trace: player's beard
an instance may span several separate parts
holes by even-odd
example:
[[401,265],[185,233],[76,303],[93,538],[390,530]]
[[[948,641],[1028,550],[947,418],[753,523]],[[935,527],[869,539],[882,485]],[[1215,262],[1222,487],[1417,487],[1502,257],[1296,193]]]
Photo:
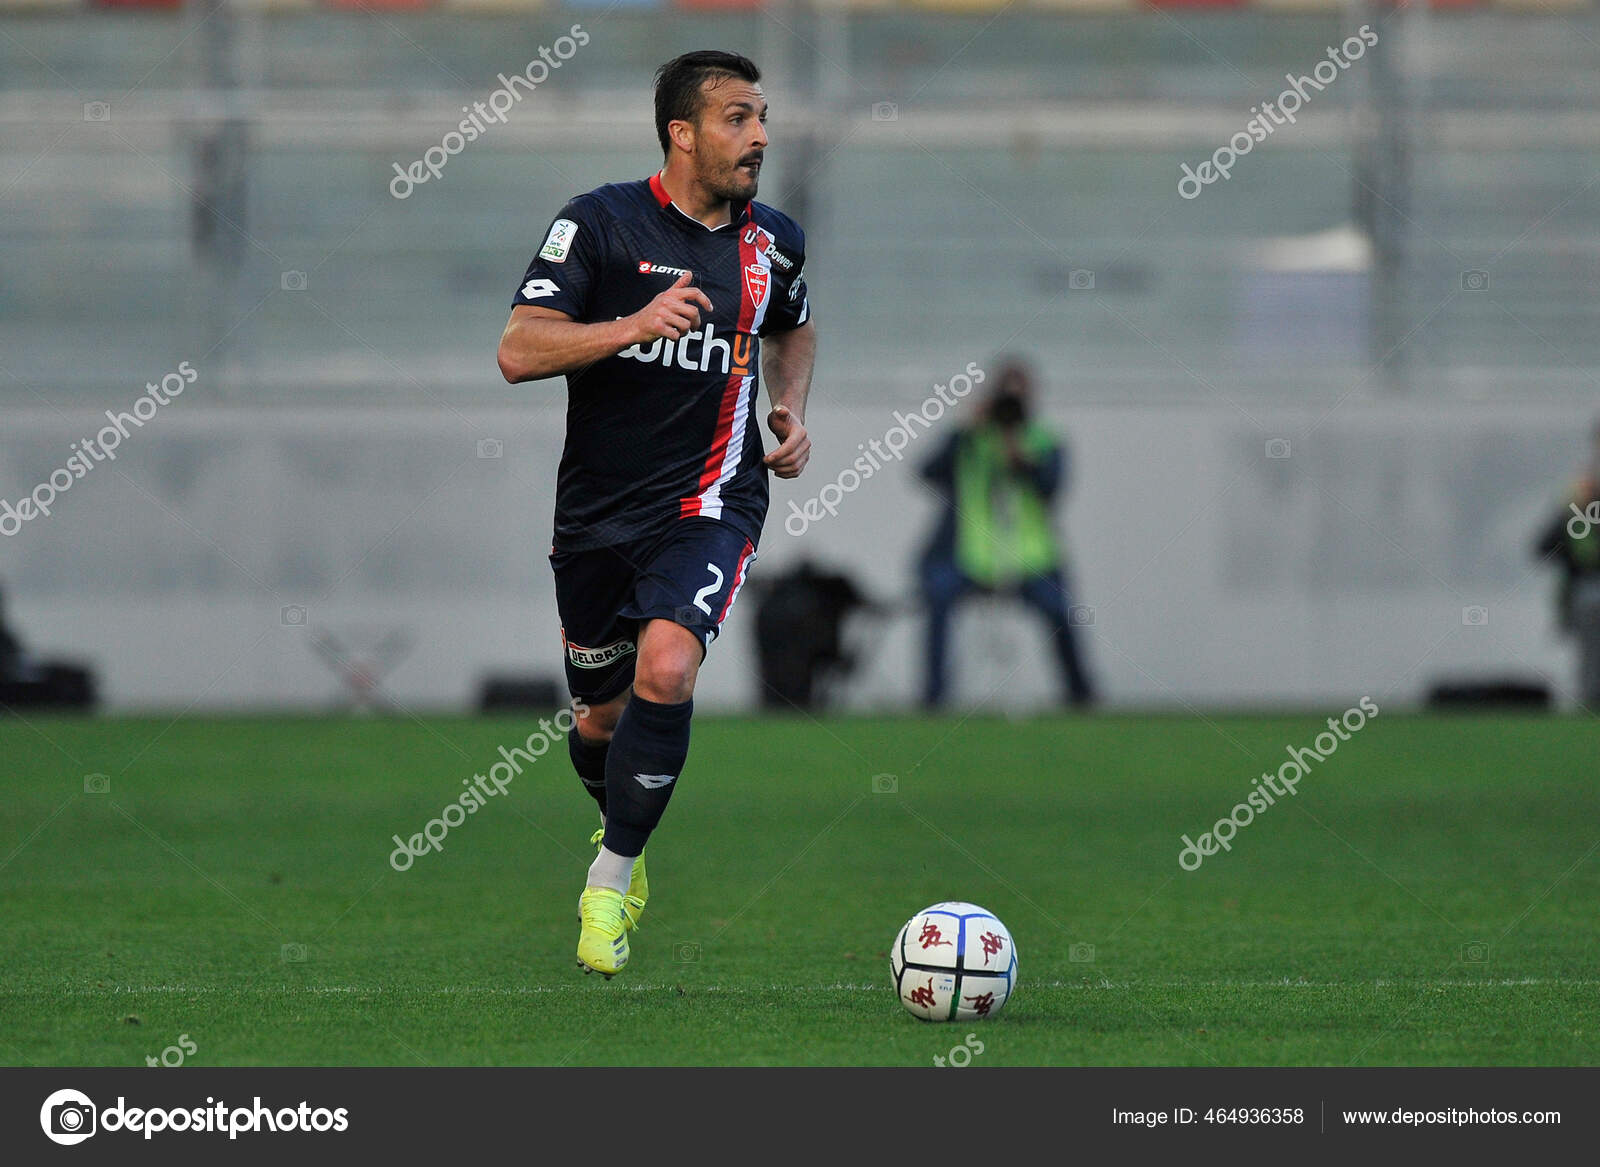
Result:
[[759,172],[752,174],[741,168],[742,163],[748,159],[737,159],[720,167],[710,174],[702,174],[701,180],[706,189],[717,198],[732,203],[740,203],[753,199],[757,193]]

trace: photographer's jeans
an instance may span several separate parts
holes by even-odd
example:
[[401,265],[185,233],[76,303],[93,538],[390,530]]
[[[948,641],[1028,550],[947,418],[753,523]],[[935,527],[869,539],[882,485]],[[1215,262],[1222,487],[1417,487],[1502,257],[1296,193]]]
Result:
[[[923,561],[921,573],[922,590],[927,607],[923,704],[930,708],[941,706],[947,692],[950,625],[959,601],[979,588],[948,559],[934,558]],[[1022,580],[1012,588],[998,594],[1014,594],[1044,619],[1051,629],[1052,643],[1068,700],[1075,705],[1084,706],[1094,701],[1094,690],[1081,657],[1069,617],[1070,599],[1064,575],[1059,570]]]
[[1574,585],[1571,604],[1572,626],[1578,642],[1579,656],[1579,685],[1580,699],[1585,707],[1592,711],[1600,708],[1600,576],[1591,575],[1579,579]]

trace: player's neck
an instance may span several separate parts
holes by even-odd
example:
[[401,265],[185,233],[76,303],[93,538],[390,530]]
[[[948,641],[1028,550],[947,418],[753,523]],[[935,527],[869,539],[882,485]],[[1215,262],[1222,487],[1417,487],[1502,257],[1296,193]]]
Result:
[[669,166],[659,171],[662,186],[675,205],[686,214],[712,229],[725,225],[731,221],[731,203],[712,194],[689,176],[675,170]]

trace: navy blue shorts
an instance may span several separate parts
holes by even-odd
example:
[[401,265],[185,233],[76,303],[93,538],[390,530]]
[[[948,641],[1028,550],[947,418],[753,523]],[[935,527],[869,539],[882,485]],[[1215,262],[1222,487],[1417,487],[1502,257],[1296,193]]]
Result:
[[717,635],[757,556],[753,544],[741,533],[717,519],[691,518],[676,521],[661,533],[614,546],[579,551],[553,551],[550,556],[565,650],[565,670],[572,697],[594,705],[612,699],[633,682],[637,632],[645,620],[666,619],[686,627],[701,639],[704,650]]

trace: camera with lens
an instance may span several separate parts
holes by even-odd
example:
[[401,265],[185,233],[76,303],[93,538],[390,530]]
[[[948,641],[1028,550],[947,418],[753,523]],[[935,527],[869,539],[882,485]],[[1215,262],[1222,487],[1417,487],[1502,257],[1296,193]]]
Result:
[[64,1135],[92,1135],[95,1131],[95,1112],[93,1107],[86,1103],[66,1101],[51,1107],[49,1115],[50,1133]]
[[990,416],[995,424],[1008,428],[1018,426],[1026,420],[1026,408],[1024,400],[1020,395],[1009,392],[1002,392],[993,399],[990,409]]

